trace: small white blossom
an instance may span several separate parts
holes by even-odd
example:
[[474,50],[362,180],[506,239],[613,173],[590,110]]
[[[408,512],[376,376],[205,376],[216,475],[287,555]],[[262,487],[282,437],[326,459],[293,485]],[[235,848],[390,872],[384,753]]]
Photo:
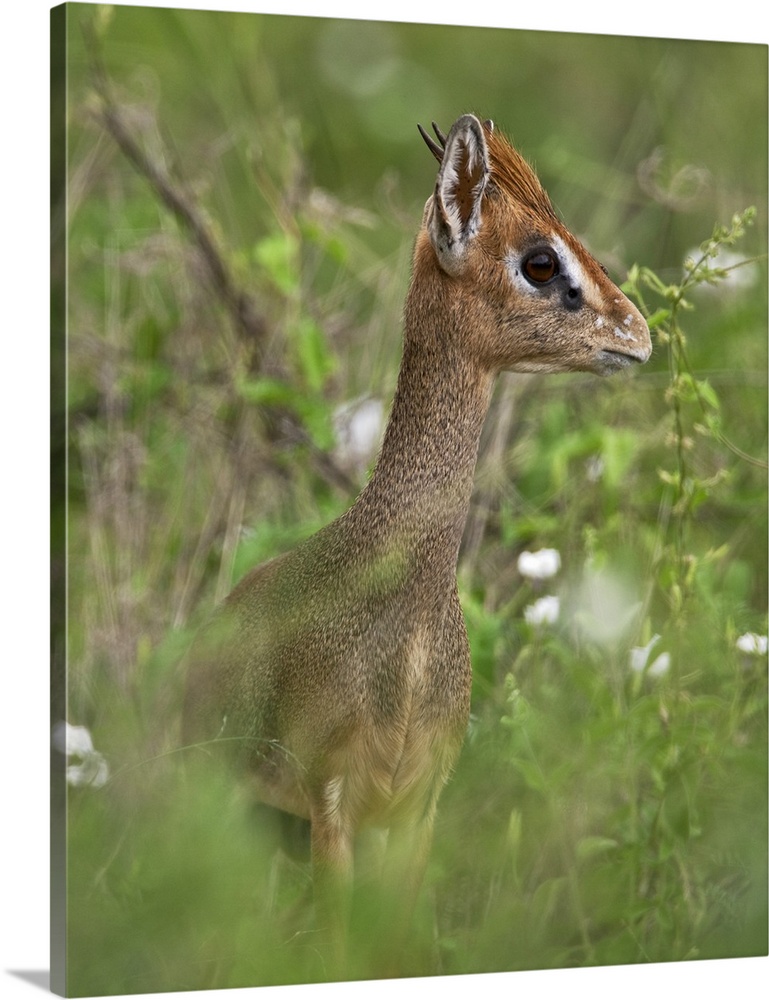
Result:
[[589,482],[598,482],[603,476],[605,466],[603,460],[600,455],[594,455],[587,459],[585,466],[586,476]]
[[561,565],[560,554],[556,549],[545,548],[534,552],[524,551],[520,553],[517,564],[519,573],[523,576],[533,580],[544,580],[553,577],[559,570]]
[[651,650],[661,638],[659,634],[655,634],[646,646],[640,647],[633,647],[630,651],[630,669],[635,672],[641,672],[645,669]]
[[630,651],[630,657],[629,664],[632,671],[640,673],[646,670],[649,675],[655,677],[660,677],[669,671],[671,663],[670,653],[664,652],[660,654],[646,667],[652,650],[660,640],[661,636],[656,633],[645,647],[633,647]]
[[109,769],[107,763],[100,753],[96,752],[82,759],[81,763],[67,765],[66,776],[68,783],[75,786],[90,785],[101,788],[109,778]]
[[657,677],[663,676],[669,671],[671,663],[671,658],[669,652],[663,652],[652,661],[648,668],[647,672],[650,676]]
[[583,632],[593,641],[605,646],[611,645],[632,627],[642,606],[633,589],[618,575],[607,569],[598,569],[588,566],[585,571],[576,596],[575,621]]
[[103,755],[95,751],[91,735],[87,728],[82,726],[74,726],[66,722],[58,722],[54,728],[52,734],[53,747],[70,759],[75,758],[75,762],[67,763],[66,776],[68,783],[75,786],[88,785],[100,787],[105,784],[109,776],[109,767]]
[[337,407],[333,415],[333,425],[336,438],[335,459],[346,468],[363,472],[374,457],[380,442],[384,425],[385,410],[382,401],[374,398],[363,398],[354,400]]
[[769,642],[767,636],[754,633],[745,633],[738,638],[736,642],[737,648],[742,652],[757,656],[761,656],[766,655],[769,647]]
[[524,609],[524,617],[527,623],[534,626],[554,624],[558,619],[560,611],[560,600],[557,596],[549,595],[539,599]]
[[58,722],[53,730],[52,739],[54,747],[60,752],[68,756],[73,755],[83,756],[95,752],[91,736],[87,728],[82,726],[74,726],[66,722]]

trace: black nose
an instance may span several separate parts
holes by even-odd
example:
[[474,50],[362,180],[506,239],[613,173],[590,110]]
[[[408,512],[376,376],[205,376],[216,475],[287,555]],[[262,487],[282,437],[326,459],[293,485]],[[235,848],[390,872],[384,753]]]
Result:
[[570,311],[575,311],[582,306],[583,298],[582,293],[580,288],[575,286],[567,286],[562,295],[563,306]]

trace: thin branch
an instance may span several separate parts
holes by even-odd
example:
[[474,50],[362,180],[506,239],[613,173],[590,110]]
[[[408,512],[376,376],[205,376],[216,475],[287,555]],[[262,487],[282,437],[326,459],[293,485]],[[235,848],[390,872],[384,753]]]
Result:
[[[236,329],[253,350],[249,374],[257,374],[262,366],[262,356],[268,333],[268,325],[251,295],[237,285],[210,228],[198,206],[183,190],[160,161],[151,158],[132,134],[120,105],[114,98],[109,78],[102,59],[99,42],[93,24],[87,21],[83,25],[86,49],[89,55],[94,89],[101,103],[98,113],[98,120],[140,175],[144,177],[160,200],[188,230],[206,265],[214,290],[228,311]],[[332,487],[354,495],[358,486],[330,455],[311,445],[305,429],[289,416],[292,424],[311,447],[310,452],[315,470]]]
[[160,162],[151,158],[137,141],[127,124],[121,106],[115,101],[103,62],[95,32],[91,24],[84,24],[86,46],[90,59],[93,84],[101,103],[98,113],[99,121],[140,175],[145,179],[162,202],[188,230],[204,261],[214,290],[228,311],[235,327],[244,340],[253,346],[255,367],[259,369],[263,347],[268,331],[267,324],[257,307],[252,296],[235,282],[212,232],[198,206],[187,195]]

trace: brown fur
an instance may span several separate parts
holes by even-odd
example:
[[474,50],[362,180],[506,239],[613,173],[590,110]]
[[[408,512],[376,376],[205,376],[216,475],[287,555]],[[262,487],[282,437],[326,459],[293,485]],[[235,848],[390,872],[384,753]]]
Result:
[[491,180],[511,198],[543,219],[559,224],[549,198],[534,171],[521,154],[498,132],[487,128],[485,130],[491,161]]
[[[401,892],[404,927],[427,860],[437,800],[459,753],[469,712],[471,676],[468,642],[456,588],[456,563],[471,493],[478,445],[496,374],[502,369],[607,372],[649,356],[648,330],[641,316],[557,218],[536,176],[514,149],[471,116],[463,116],[450,132],[435,193],[428,203],[415,247],[412,280],[405,308],[403,356],[396,394],[378,462],[367,486],[347,513],[292,551],[249,573],[230,594],[190,652],[183,739],[189,743],[218,739],[233,747],[262,801],[311,820],[313,862],[320,921],[342,935],[355,834],[368,825],[390,829],[386,870]],[[580,307],[570,305],[565,281],[535,290],[519,275],[522,251],[555,242],[580,273]]]

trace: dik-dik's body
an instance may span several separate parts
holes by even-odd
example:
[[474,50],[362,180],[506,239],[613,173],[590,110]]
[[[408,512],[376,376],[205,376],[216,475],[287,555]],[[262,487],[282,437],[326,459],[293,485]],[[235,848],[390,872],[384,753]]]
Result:
[[389,422],[373,476],[355,503],[342,517],[292,551],[250,572],[232,592],[191,651],[185,714],[185,742],[225,739],[236,747],[262,801],[311,820],[314,875],[326,921],[343,909],[344,887],[350,876],[354,835],[366,825],[389,828],[388,862],[398,864],[405,908],[420,882],[429,849],[437,799],[459,752],[469,712],[471,673],[467,637],[456,589],[456,561],[469,504],[480,435],[496,375],[503,370],[608,374],[650,357],[649,331],[642,317],[575,237],[558,221],[533,171],[491,125],[465,114],[437,144],[427,140],[440,165],[434,196],[428,201],[414,251],[413,274],[405,308],[403,358]]

